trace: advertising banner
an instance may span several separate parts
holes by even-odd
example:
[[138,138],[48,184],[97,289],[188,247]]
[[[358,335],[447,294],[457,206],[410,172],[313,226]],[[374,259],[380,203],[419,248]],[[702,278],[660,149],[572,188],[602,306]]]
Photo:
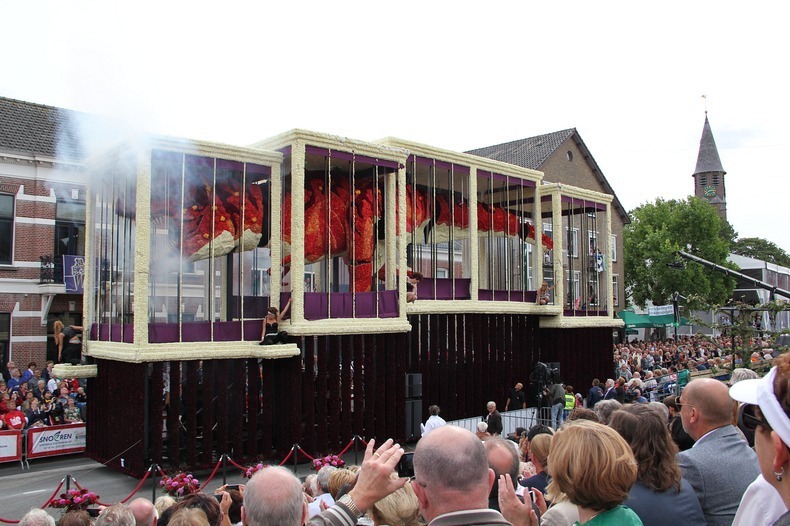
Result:
[[21,431],[15,430],[10,431],[0,431],[0,463],[6,462],[17,461],[21,459],[22,451],[22,436]]
[[82,294],[85,269],[85,256],[63,255],[63,266],[64,282],[66,286],[66,292]]
[[27,452],[27,459],[84,452],[86,445],[86,424],[75,424],[28,429]]
[[674,316],[674,307],[670,304],[671,305],[653,306],[648,307],[648,314],[651,316]]

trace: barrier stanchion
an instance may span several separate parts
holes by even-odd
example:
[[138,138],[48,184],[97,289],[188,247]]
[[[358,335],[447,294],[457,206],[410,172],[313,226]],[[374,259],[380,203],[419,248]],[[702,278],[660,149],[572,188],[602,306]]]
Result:
[[359,449],[359,437],[360,436],[356,435],[353,437],[354,447],[354,463],[355,465],[359,465],[358,459]]
[[227,454],[223,454],[222,457],[222,462],[223,470],[222,474],[223,486],[227,484]]
[[157,476],[156,469],[158,467],[156,463],[152,463],[149,469],[150,469],[152,476],[152,503],[156,503]]
[[297,473],[298,467],[298,462],[297,455],[293,454],[294,453],[295,450],[300,449],[301,449],[299,445],[295,443],[292,447],[291,452],[293,455],[293,467],[294,475],[298,474]]

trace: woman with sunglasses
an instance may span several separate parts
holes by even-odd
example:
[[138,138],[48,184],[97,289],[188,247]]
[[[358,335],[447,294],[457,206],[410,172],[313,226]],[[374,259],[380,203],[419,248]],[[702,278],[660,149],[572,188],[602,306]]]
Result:
[[[759,477],[745,492],[738,513],[733,524],[767,525],[790,526],[790,442],[790,360],[790,354],[785,354],[776,359],[776,365],[765,378],[740,381],[730,388],[730,397],[744,404],[742,413],[744,426],[755,431],[755,445],[762,477],[776,492],[765,487]],[[778,503],[775,498],[777,492],[783,502]]]

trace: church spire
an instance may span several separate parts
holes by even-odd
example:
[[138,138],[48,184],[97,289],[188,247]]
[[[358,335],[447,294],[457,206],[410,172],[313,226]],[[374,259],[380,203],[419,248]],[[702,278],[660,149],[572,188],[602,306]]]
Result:
[[702,136],[700,141],[700,145],[696,167],[694,175],[710,172],[720,172],[722,175],[726,173],[723,168],[720,160],[716,144],[710,126],[706,111],[705,119]]
[[725,174],[711,129],[706,109],[706,113],[695,171],[693,176],[695,183],[694,195],[699,198],[704,199],[717,209],[719,216],[726,221],[726,199]]

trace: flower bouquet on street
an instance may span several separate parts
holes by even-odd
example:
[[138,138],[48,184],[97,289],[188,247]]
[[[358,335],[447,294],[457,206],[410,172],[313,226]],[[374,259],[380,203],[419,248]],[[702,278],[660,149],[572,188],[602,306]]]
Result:
[[328,455],[324,457],[316,458],[313,462],[313,467],[315,471],[319,471],[322,467],[327,466],[331,466],[339,468],[344,466],[345,464],[344,460],[340,457],[336,455]]
[[191,473],[180,473],[172,477],[163,477],[160,483],[166,493],[174,497],[180,497],[199,492],[200,487],[200,483],[198,479],[194,478]]
[[60,494],[58,497],[53,498],[49,505],[51,508],[62,508],[67,512],[85,510],[91,505],[98,502],[98,495],[84,488],[82,489],[70,489],[65,493]]
[[259,471],[269,466],[268,464],[258,463],[258,464],[247,467],[243,473],[243,477],[248,478],[252,478],[253,475]]

